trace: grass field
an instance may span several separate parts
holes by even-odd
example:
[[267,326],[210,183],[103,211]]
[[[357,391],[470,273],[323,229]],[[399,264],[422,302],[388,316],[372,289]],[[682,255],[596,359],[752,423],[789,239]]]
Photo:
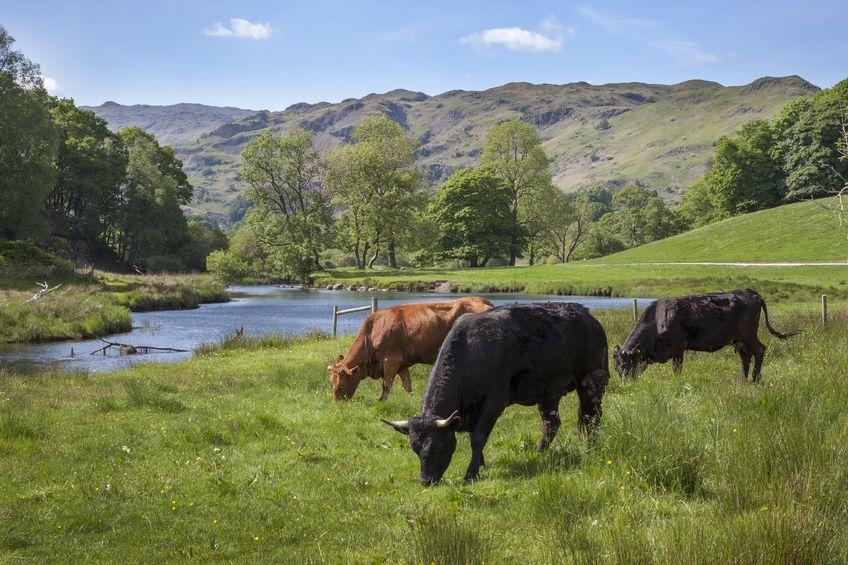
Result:
[[848,261],[848,228],[839,226],[837,219],[830,211],[823,208],[827,200],[801,202],[739,216],[719,222],[669,238],[607,256],[599,260],[604,263],[676,262],[787,262]]
[[503,267],[479,269],[419,269],[358,271],[353,269],[326,271],[315,274],[315,286],[322,287],[330,283],[402,290],[424,290],[432,288],[440,281],[447,281],[453,291],[486,292],[502,291],[578,295],[597,295],[657,297],[751,287],[776,299],[811,300],[823,293],[841,297],[848,297],[848,266],[768,267],[746,267],[691,265],[607,264],[598,261],[558,265],[541,265],[530,267]]
[[848,230],[838,227],[835,217],[814,202],[803,202],[736,217],[673,237],[598,259],[561,265],[542,265],[512,268],[367,270],[342,269],[315,273],[314,280],[316,287],[339,282],[348,285],[405,290],[426,290],[446,280],[451,290],[479,292],[505,291],[578,295],[600,295],[658,297],[736,288],[752,287],[777,299],[811,300],[824,293],[841,297],[848,296],[848,262],[844,265],[777,266],[689,265],[680,263],[707,262],[743,263],[760,262],[831,262],[848,260]]
[[[741,383],[738,358],[729,349],[714,355],[690,355],[679,377],[667,366],[653,366],[637,381],[610,380],[601,432],[592,451],[576,430],[576,399],[569,395],[562,402],[563,427],[549,452],[539,457],[532,449],[540,432],[535,408],[511,407],[499,421],[486,449],[488,465],[479,482],[465,486],[460,481],[469,457],[467,436],[462,436],[444,485],[423,489],[417,481],[418,463],[403,437],[378,421],[417,414],[427,370],[413,369],[414,394],[408,397],[398,386],[382,405],[376,381],[364,382],[351,402],[332,405],[325,367],[349,340],[267,341],[247,347],[207,348],[201,357],[171,365],[150,365],[116,373],[0,377],[0,560],[153,562],[179,559],[304,562],[669,562],[844,563],[848,558],[848,412],[847,318],[843,312],[827,329],[819,328],[813,308],[802,311],[775,303],[772,320],[779,328],[807,330],[787,343],[768,338],[762,384]],[[620,342],[633,323],[626,312],[597,311],[612,344]]]

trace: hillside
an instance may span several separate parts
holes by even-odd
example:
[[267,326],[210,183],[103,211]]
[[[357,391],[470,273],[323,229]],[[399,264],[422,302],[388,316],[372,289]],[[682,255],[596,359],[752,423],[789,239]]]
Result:
[[816,262],[848,260],[848,228],[838,226],[838,221],[833,215],[815,202],[806,201],[735,217],[666,239],[631,249],[596,260],[599,263],[696,262]]
[[110,101],[96,107],[86,106],[81,107],[93,111],[108,122],[110,129],[116,131],[131,126],[137,126],[155,135],[160,143],[179,147],[197,140],[199,136],[216,128],[227,122],[245,117],[255,113],[257,111],[230,107],[220,107],[186,103],[164,106],[142,105],[123,105]]
[[718,83],[696,80],[670,85],[635,83],[592,85],[584,82],[558,85],[548,84],[511,83],[481,92],[455,90],[434,96],[400,89],[336,103],[295,104],[280,112],[261,111],[212,126],[214,120],[203,118],[187,126],[182,122],[195,119],[188,108],[166,107],[151,114],[142,107],[123,107],[108,103],[93,110],[107,118],[113,127],[149,120],[147,127],[164,143],[174,142],[196,189],[195,211],[224,217],[242,190],[237,174],[239,153],[251,139],[266,129],[285,132],[298,127],[313,132],[318,149],[325,150],[349,141],[353,127],[365,115],[379,112],[390,116],[421,141],[418,162],[426,169],[431,185],[440,182],[456,168],[475,165],[487,129],[514,116],[536,125],[551,159],[555,185],[567,192],[600,183],[616,188],[633,181],[657,190],[666,199],[673,202],[707,169],[715,138],[735,131],[743,122],[770,117],[792,98],[816,92],[818,88],[798,76],[778,78],[765,77],[743,86],[724,87]]

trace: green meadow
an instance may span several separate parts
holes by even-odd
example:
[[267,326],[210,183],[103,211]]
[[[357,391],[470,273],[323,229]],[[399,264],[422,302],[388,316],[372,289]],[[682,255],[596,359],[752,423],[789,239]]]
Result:
[[[350,340],[267,338],[259,342],[231,340],[219,347],[206,347],[194,360],[103,374],[71,373],[0,377],[0,561],[233,561],[425,563],[512,562],[634,563],[669,562],[844,563],[848,558],[848,413],[846,304],[836,302],[831,325],[821,327],[814,306],[770,302],[773,324],[782,329],[805,329],[802,335],[782,343],[760,331],[768,348],[761,384],[741,382],[739,360],[730,348],[713,355],[689,354],[680,376],[668,366],[652,366],[638,380],[622,382],[613,374],[604,401],[604,417],[597,443],[591,450],[576,429],[576,398],[568,395],[561,403],[563,426],[551,449],[541,456],[533,451],[541,427],[535,408],[512,406],[498,422],[486,450],[487,465],[477,483],[460,482],[470,455],[464,434],[442,485],[424,489],[418,482],[418,462],[403,437],[378,421],[417,414],[428,368],[413,369],[414,394],[408,395],[397,385],[386,403],[378,403],[378,382],[364,382],[351,402],[331,404],[326,366]],[[628,311],[594,311],[607,330],[610,346],[623,340],[633,323]]]

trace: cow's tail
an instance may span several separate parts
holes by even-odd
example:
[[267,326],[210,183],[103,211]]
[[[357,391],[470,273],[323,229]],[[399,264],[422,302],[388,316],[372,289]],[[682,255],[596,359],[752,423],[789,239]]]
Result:
[[765,322],[766,327],[771,334],[781,340],[786,340],[803,332],[800,331],[795,331],[784,334],[774,329],[771,325],[769,319],[768,312],[765,300],[759,294],[755,292],[760,299],[761,305],[762,310],[764,314]]

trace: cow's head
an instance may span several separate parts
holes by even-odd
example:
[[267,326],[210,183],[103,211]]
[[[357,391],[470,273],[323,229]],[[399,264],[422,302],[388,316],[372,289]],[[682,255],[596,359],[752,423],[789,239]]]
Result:
[[615,369],[621,378],[635,378],[644,370],[645,364],[642,359],[638,346],[632,350],[628,351],[616,345],[613,351],[613,356]]
[[441,419],[430,416],[421,416],[401,421],[382,421],[400,432],[409,436],[409,445],[418,456],[420,461],[420,480],[425,486],[439,482],[450,464],[456,445],[456,438],[455,434],[461,426],[461,419],[457,410],[447,418]]
[[330,375],[330,379],[333,392],[333,400],[347,400],[352,397],[363,377],[359,366],[349,368],[342,363],[344,359],[344,355],[339,355],[336,359],[334,364],[328,366],[327,368]]

